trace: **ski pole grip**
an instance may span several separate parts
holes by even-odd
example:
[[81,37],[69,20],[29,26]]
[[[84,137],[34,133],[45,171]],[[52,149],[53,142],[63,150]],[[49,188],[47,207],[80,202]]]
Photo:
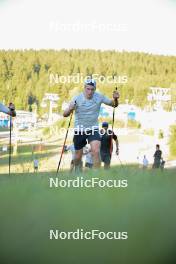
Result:
[[[118,98],[115,98],[114,101],[115,105],[114,103],[114,107],[117,107],[118,105]],[[114,92],[117,92],[117,87],[116,87]]]

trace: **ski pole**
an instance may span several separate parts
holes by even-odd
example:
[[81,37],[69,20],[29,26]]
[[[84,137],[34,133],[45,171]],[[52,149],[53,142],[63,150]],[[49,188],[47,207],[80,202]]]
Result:
[[[115,114],[115,107],[116,109],[115,103],[113,109],[113,114],[112,127],[112,133],[113,131],[114,126]],[[117,86],[115,90],[116,92],[117,90]]]
[[[110,144],[110,152],[112,156],[112,148],[113,148],[113,134],[114,132],[113,132],[113,128],[114,128],[114,120],[115,120],[115,108],[116,108],[115,104],[114,104],[114,107],[113,107],[113,119],[112,119],[112,135],[111,135],[111,142],[110,143],[112,143]],[[117,91],[117,87],[116,87],[115,91]],[[115,103],[115,102],[114,102]]]
[[11,139],[12,125],[12,118],[10,115],[10,131],[9,144],[9,175],[10,177],[11,169]]
[[64,151],[67,138],[69,129],[70,127],[71,122],[73,114],[73,112],[71,112],[70,118],[66,133],[63,146],[62,149],[59,161],[57,169],[57,173],[55,174],[58,174],[58,170],[59,171],[62,158]]

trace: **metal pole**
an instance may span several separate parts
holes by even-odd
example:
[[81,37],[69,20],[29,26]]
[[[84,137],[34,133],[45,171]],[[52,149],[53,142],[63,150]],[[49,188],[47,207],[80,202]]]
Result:
[[12,125],[12,118],[10,115],[10,132],[9,145],[9,175],[10,177],[11,169],[11,139]]
[[57,170],[56,176],[57,175],[60,168],[60,166],[62,158],[64,151],[65,146],[68,134],[68,133],[70,126],[73,114],[73,111],[70,116],[70,118],[68,126],[66,133],[64,142],[61,153],[58,165]]

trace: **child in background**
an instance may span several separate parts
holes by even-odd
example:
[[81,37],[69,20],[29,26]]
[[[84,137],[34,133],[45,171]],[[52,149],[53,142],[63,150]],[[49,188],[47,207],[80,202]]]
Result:
[[85,156],[85,167],[91,169],[93,166],[93,160],[92,155],[91,148],[86,148],[84,152]]
[[75,151],[74,144],[73,144],[69,146],[66,146],[66,150],[65,148],[66,151],[70,151],[72,155],[72,158],[70,164],[70,172],[72,172],[74,168],[74,163],[75,155]]
[[143,163],[143,169],[147,169],[148,168],[148,164],[149,164],[148,160],[144,154]]
[[38,161],[36,157],[34,160],[34,173],[37,172],[38,172],[39,161]]

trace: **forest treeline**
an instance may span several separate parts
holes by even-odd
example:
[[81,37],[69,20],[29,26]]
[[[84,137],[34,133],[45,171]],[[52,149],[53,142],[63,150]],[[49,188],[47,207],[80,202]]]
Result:
[[[69,99],[75,93],[82,89],[82,83],[66,82],[68,83],[59,82],[51,83],[50,78],[51,74],[59,76],[69,76],[78,74],[81,76],[86,76],[94,74],[105,77],[111,76],[120,82],[116,84],[121,95],[120,103],[124,103],[126,99],[131,102],[143,108],[147,103],[147,94],[149,91],[149,87],[162,87],[171,88],[172,96],[172,103],[176,101],[176,56],[171,56],[153,55],[144,53],[132,52],[103,51],[95,50],[41,50],[37,51],[33,50],[0,50],[0,101],[7,103],[11,101],[15,103],[17,109],[30,110],[35,104],[40,114],[41,108],[41,102],[43,97],[46,92],[57,93],[60,97],[58,104],[58,109],[60,109],[62,102]],[[98,90],[110,97],[116,85],[113,83],[98,81],[97,86]],[[121,81],[126,79],[127,81]]]

